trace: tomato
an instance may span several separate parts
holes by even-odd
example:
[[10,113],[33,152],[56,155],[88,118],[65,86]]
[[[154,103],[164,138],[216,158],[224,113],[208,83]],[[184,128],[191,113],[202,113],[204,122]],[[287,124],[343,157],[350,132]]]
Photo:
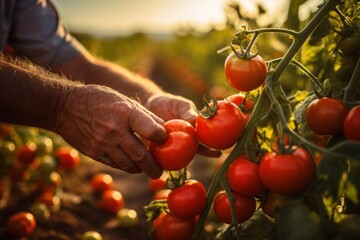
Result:
[[155,219],[153,227],[154,227],[153,238],[155,240],[185,240],[190,239],[194,232],[196,226],[197,220],[196,218],[186,219],[181,219],[165,213],[163,213],[156,219]]
[[137,225],[139,221],[138,215],[136,211],[132,209],[124,208],[122,208],[117,212],[116,217],[118,221],[120,226],[125,227],[131,227]]
[[284,196],[271,191],[269,191],[266,195],[266,197],[264,201],[262,202],[261,207],[262,211],[267,215],[272,218],[274,218],[275,214],[275,211],[279,208],[284,206],[289,202],[289,198],[288,196]]
[[191,162],[195,155],[197,150],[198,144],[196,131],[194,127],[189,123],[183,120],[178,119],[176,120],[170,120],[165,123],[164,126],[167,132],[167,138],[165,142],[159,145],[152,142],[149,143],[149,150],[155,160],[160,167],[165,170],[174,171],[179,170],[187,166]]
[[246,196],[256,196],[261,193],[266,189],[260,179],[259,172],[259,165],[249,160],[245,155],[241,155],[234,159],[230,165],[227,171],[226,177],[229,185],[232,191]]
[[57,157],[58,163],[58,167],[66,171],[75,169],[79,164],[80,160],[78,151],[76,149],[68,147],[61,147],[56,150],[55,149],[54,155],[56,159]]
[[156,191],[153,196],[153,200],[158,200],[167,199],[168,196],[171,191],[170,189],[161,189],[157,191]]
[[17,238],[25,237],[29,237],[34,231],[36,227],[36,222],[35,218],[32,213],[26,212],[19,212],[14,214],[9,217],[6,223],[5,229],[6,233],[12,237],[19,237]]
[[228,55],[226,59],[224,69],[225,67],[225,75],[229,84],[234,88],[240,91],[248,92],[253,90],[261,86],[264,82],[266,77],[267,69],[266,63],[262,57],[258,55],[250,59],[244,59],[240,58],[233,52]]
[[245,121],[247,123],[249,119],[251,114],[250,111],[252,110],[253,102],[253,101],[248,98],[243,94],[241,93],[236,93],[238,94],[234,94],[226,98],[228,100],[238,106],[241,107],[242,112],[244,113]]
[[358,141],[360,141],[360,105],[357,105],[351,109],[345,118],[343,127],[344,131],[344,136],[345,134],[346,139]]
[[105,211],[105,212],[112,213],[116,213],[124,206],[125,202],[125,201],[122,194],[119,191],[115,190],[105,190],[102,194],[99,203],[99,207]]
[[174,189],[170,192],[167,198],[168,207],[171,214],[175,217],[186,219],[189,219],[201,214],[201,213],[205,207],[206,201],[206,191],[203,185],[199,182],[195,180],[186,180],[184,185]]
[[245,128],[245,119],[244,115],[240,109],[236,105],[229,101],[221,100],[217,102],[217,106],[215,114],[209,118],[203,118],[200,113],[196,118],[196,131],[197,131],[199,140],[207,146],[218,150],[222,150],[227,149],[231,147],[238,141],[242,134]]
[[95,231],[88,231],[84,233],[83,234],[81,239],[84,240],[103,240],[102,236],[100,235],[101,234]]
[[49,219],[51,214],[51,213],[48,207],[44,203],[34,202],[29,207],[29,212],[34,215],[35,219],[38,221],[43,221],[43,222]]
[[102,173],[98,173],[93,176],[90,181],[91,189],[94,192],[102,192],[106,190],[112,190],[114,185],[114,182],[112,176],[108,174]]
[[[232,192],[235,199],[234,204],[237,222],[240,223],[244,222],[250,218],[254,214],[256,207],[256,202],[254,197],[245,196]],[[215,197],[214,203],[214,207],[215,215],[223,222],[229,224],[232,222],[231,214],[229,197],[225,191],[219,191]]]
[[260,162],[259,171],[260,178],[267,189],[283,195],[291,195],[303,192],[313,182],[315,175],[315,164],[310,154],[304,149],[293,145],[291,153],[285,153],[269,152],[264,155]]
[[28,165],[32,163],[35,159],[37,154],[36,151],[36,145],[33,143],[29,144],[25,144],[19,147],[16,152],[16,156],[18,161],[24,164]]
[[158,179],[154,179],[148,178],[148,186],[150,190],[154,193],[162,189],[165,189],[166,187],[166,181],[168,177],[168,174],[166,172],[162,172],[164,173]]
[[58,172],[54,171],[50,173],[45,175],[44,173],[40,180],[39,178],[36,182],[36,190],[39,192],[55,192],[57,188],[61,184],[62,180],[61,176]]
[[348,109],[344,103],[337,99],[324,97],[319,99],[316,99],[310,103],[306,111],[306,120],[309,127],[314,133],[321,135],[333,135],[340,134],[343,130],[343,126],[344,120],[348,112]]
[[60,197],[55,195],[51,192],[43,192],[37,197],[36,202],[43,203],[53,212],[55,212],[59,211],[61,206],[61,202]]

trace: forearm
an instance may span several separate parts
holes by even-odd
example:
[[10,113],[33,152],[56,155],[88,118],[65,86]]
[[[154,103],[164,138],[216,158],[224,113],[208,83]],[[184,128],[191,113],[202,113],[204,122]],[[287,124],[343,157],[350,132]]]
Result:
[[52,130],[56,123],[57,114],[62,108],[67,96],[78,83],[67,81],[48,74],[41,70],[20,61],[15,62],[0,56],[0,121],[8,122],[16,124],[32,126]]
[[91,84],[104,85],[110,87],[123,94],[131,98],[140,100],[143,105],[149,98],[155,94],[159,94],[164,92],[157,85],[148,79],[143,78],[135,74],[120,66],[107,61],[100,60],[93,57],[88,53],[86,52],[53,70],[56,72],[64,74],[66,77],[84,82],[86,84]]

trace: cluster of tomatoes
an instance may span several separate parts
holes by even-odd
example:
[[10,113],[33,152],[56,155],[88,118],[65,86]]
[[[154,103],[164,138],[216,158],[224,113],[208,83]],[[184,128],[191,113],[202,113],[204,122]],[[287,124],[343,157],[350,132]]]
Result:
[[323,97],[314,100],[310,103],[306,111],[306,120],[309,127],[313,132],[319,135],[337,135],[344,134],[346,139],[356,141],[360,141],[360,104],[350,109],[340,100],[336,98]]
[[[51,214],[60,210],[63,191],[64,193],[63,178],[78,168],[81,163],[82,158],[78,151],[68,145],[58,136],[39,129],[5,124],[0,124],[0,156],[2,163],[2,167],[0,170],[0,208],[10,203],[13,196],[20,199],[24,198],[31,199],[30,203],[22,207],[19,211],[12,214],[7,218],[5,229],[6,235],[13,238],[20,237],[27,237],[32,234],[38,224],[49,219]],[[109,214],[114,215],[118,221],[119,225],[126,227],[136,225],[139,219],[135,210],[124,208],[125,202],[123,195],[114,188],[114,181],[111,175],[103,173],[98,173],[91,177],[89,185],[90,192],[89,196],[81,197],[81,201],[88,200],[89,203]],[[100,240],[101,238],[93,236],[102,236],[98,233],[92,231],[84,233],[84,239],[93,239]]]

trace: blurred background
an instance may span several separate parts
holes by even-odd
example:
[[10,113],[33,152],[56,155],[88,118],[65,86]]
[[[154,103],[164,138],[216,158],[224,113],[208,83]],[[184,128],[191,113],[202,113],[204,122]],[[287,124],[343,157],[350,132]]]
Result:
[[[149,78],[156,82],[166,90],[192,99],[198,105],[203,95],[211,90],[224,97],[234,92],[229,86],[225,78],[223,66],[226,56],[217,54],[217,50],[221,49],[228,45],[235,33],[244,23],[251,29],[261,27],[276,27],[285,26],[292,29],[299,29],[322,1],[318,0],[277,0],[271,1],[255,0],[142,0],[126,1],[122,0],[52,0],[62,17],[62,21],[71,33],[92,53],[102,58],[107,59],[122,65],[139,74]],[[283,36],[269,34],[258,38],[258,46],[261,56],[267,60],[280,57],[285,53],[291,41]]]

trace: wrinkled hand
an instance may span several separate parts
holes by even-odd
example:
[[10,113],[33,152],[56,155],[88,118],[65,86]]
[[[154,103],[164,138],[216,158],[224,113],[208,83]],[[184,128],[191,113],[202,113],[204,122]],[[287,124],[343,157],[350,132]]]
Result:
[[[173,94],[163,93],[165,94],[160,94],[150,97],[145,105],[145,107],[166,121],[173,119],[182,119],[191,123],[194,127],[195,125],[196,118],[198,114],[195,110],[195,106],[193,102],[183,97],[179,96],[171,95]],[[218,157],[221,155],[221,151],[216,150],[208,148],[200,143],[199,145],[197,153],[204,156],[211,157]]]
[[109,88],[95,85],[88,85],[77,87],[68,95],[62,112],[58,112],[55,130],[60,135],[71,145],[84,154],[96,160],[115,168],[131,173],[145,172],[150,178],[157,178],[161,175],[162,171],[156,163],[139,137],[159,144],[166,140],[166,132],[162,125],[164,121],[135,101]]

